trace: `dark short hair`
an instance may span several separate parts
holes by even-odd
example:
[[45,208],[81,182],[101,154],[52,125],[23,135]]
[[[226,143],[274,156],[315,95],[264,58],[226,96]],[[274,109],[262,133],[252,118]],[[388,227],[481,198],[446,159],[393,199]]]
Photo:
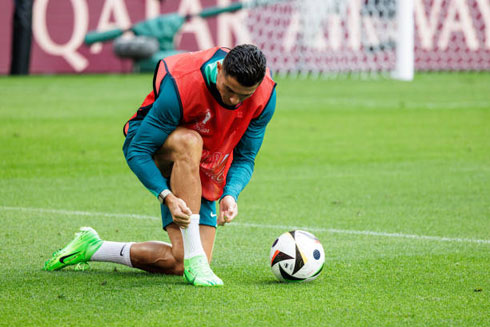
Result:
[[256,85],[262,81],[266,72],[266,60],[265,56],[259,48],[250,44],[245,44],[241,45],[238,45],[229,52],[224,59],[223,64],[225,74],[232,76],[242,85],[247,87]]

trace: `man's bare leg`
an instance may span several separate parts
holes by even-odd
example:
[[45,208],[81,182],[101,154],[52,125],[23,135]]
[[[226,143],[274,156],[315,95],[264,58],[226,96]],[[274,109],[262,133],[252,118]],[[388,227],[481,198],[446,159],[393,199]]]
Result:
[[[201,204],[202,190],[199,173],[199,167],[202,151],[202,138],[197,132],[179,127],[170,135],[163,146],[154,156],[155,162],[165,177],[170,177],[170,182],[173,196],[181,199],[185,202],[192,213],[190,226],[184,225],[174,219],[174,223],[166,227],[172,244],[171,246],[162,242],[148,242],[133,244],[131,251],[131,259],[133,266],[149,271],[176,274],[182,274],[183,268],[188,270],[186,274],[186,280],[197,285],[221,285],[222,281],[210,270],[208,264],[211,260],[215,236],[215,228],[210,226],[199,226],[199,212]],[[173,215],[169,202],[174,199],[165,199]],[[202,263],[201,256],[206,264]],[[186,263],[189,267],[185,268]]]
[[211,263],[212,259],[213,249],[215,240],[216,232],[216,228],[211,226],[204,225],[200,225],[200,234],[202,245],[208,259],[208,262]]
[[[131,248],[131,260],[134,267],[150,272],[155,273],[182,275],[184,270],[183,261],[184,255],[182,235],[179,227],[173,223],[166,227],[172,246],[165,242],[153,241],[138,243],[134,243]],[[209,263],[211,262],[216,231],[216,228],[209,226],[200,226],[201,241]]]
[[[178,128],[171,133],[160,149],[154,156],[155,163],[164,177],[170,178],[173,195],[184,200],[190,210],[198,213],[200,208],[201,194],[201,187],[199,173],[199,166],[202,150],[202,140],[199,134],[194,131],[183,128]],[[184,270],[183,266],[184,254],[183,239],[179,226],[173,223],[166,227],[171,244],[157,241],[152,241],[132,244],[130,253],[131,261],[133,266],[150,272],[182,275]]]
[[173,223],[166,227],[171,243],[172,244],[156,241],[151,241],[139,243],[134,243],[131,248],[131,259],[133,267],[141,269],[149,272],[156,273],[182,275],[184,270],[183,260],[184,256],[183,242],[180,228],[175,224]]
[[178,127],[175,131],[171,133],[161,148],[154,156],[155,162],[165,177],[170,177],[170,181],[172,192],[175,196],[185,201],[192,213],[199,213],[201,203],[202,189],[199,172],[199,167],[202,153],[203,143],[201,136],[195,131],[180,127]]
[[[138,243],[131,243],[102,241],[94,230],[88,227],[81,228],[76,238],[63,249],[57,252],[45,263],[44,270],[56,270],[61,269],[68,265],[72,265],[90,260],[94,261],[113,262],[130,266],[154,273],[173,274],[182,275],[184,270],[183,260],[184,256],[183,238],[180,229],[174,222],[166,227],[170,238],[173,245],[163,242],[153,241]],[[200,226],[200,235],[202,239],[202,245],[209,262],[211,261],[216,230],[213,226]],[[66,258],[64,262],[62,258]]]

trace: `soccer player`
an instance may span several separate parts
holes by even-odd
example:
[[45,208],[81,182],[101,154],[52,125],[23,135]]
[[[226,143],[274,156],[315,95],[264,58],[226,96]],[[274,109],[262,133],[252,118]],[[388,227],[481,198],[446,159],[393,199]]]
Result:
[[[223,225],[232,221],[238,213],[237,198],[250,179],[253,171],[255,158],[263,141],[266,126],[274,113],[276,100],[275,84],[266,65],[266,58],[259,48],[252,45],[240,45],[230,50],[218,47],[202,51],[176,55],[160,61],[156,68],[153,81],[153,88],[136,113],[124,126],[125,139],[123,150],[128,165],[150,192],[160,201],[163,227],[168,233],[171,244],[160,242],[131,243],[102,241],[92,227],[81,228],[75,239],[64,248],[54,253],[44,266],[45,270],[57,270],[69,265],[98,261],[114,262],[156,273],[183,275],[185,280],[193,285],[206,286],[218,286],[224,283],[210,268],[217,225]],[[219,201],[219,213],[217,217],[215,201]]]

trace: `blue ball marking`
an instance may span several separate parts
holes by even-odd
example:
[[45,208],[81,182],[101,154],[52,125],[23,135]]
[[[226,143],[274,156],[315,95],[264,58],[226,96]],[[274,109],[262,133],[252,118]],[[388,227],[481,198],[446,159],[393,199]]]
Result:
[[315,249],[313,253],[313,256],[315,260],[319,260],[321,255],[319,250]]
[[278,242],[279,238],[277,238],[272,245],[273,248]]

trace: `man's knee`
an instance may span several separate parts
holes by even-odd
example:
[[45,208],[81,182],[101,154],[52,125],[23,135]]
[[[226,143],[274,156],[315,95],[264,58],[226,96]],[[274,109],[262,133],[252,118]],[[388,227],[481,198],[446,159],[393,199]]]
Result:
[[202,152],[203,142],[201,135],[196,131],[185,128],[179,127],[174,132],[169,135],[168,141],[173,150],[177,152],[183,152],[187,153],[190,151],[195,151]]
[[163,145],[155,154],[153,158],[164,176],[168,178],[173,167],[173,163],[177,161],[182,162],[187,162],[191,163],[198,168],[202,154],[203,142],[202,137],[196,131],[181,127],[179,127],[170,134]]

